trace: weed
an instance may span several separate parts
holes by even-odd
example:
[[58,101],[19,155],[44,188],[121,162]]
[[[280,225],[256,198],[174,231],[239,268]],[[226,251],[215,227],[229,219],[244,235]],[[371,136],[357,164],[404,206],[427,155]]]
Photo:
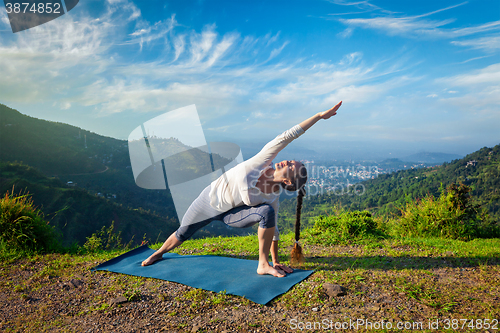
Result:
[[201,307],[203,303],[208,297],[208,292],[204,290],[194,288],[184,293],[184,299],[191,300],[191,308],[196,308]]
[[355,241],[360,241],[364,239],[378,239],[384,237],[383,232],[378,228],[377,224],[368,211],[355,211],[351,212],[342,210],[338,215],[326,216],[321,215],[316,218],[313,227],[304,231],[305,237],[309,243],[314,244],[331,245],[339,243],[347,243]]
[[107,228],[104,226],[98,231],[94,233],[89,237],[87,237],[87,240],[83,246],[83,249],[88,253],[93,253],[104,250],[127,249],[131,246],[131,242],[125,246],[122,244],[121,231],[115,234],[114,227],[114,221],[112,221],[111,225]]
[[100,306],[94,309],[96,311],[104,311],[110,307],[110,304],[105,302],[102,302]]
[[225,306],[223,305],[228,305],[228,300],[226,295],[226,291],[225,290],[218,293],[217,293],[212,297],[211,302],[214,305],[220,305]]
[[459,303],[451,301],[453,302],[449,302],[442,305],[440,311],[439,309],[438,313],[446,313],[451,311],[451,310]]
[[131,288],[133,289],[127,289],[123,294],[123,295],[129,302],[134,301],[140,300],[141,296],[141,294],[140,290],[136,288]]
[[404,208],[400,208],[401,214],[401,218],[397,221],[393,221],[392,226],[392,231],[396,236],[407,237],[436,237],[453,239],[470,240],[476,237],[498,234],[498,230],[494,230],[494,226],[481,221],[488,221],[483,212],[479,210],[479,206],[471,203],[471,199],[469,195],[470,188],[463,184],[457,185],[452,183],[446,190],[442,189],[440,197],[436,199],[430,195],[422,199],[415,201],[408,200]]
[[0,248],[3,255],[26,254],[36,252],[50,252],[61,247],[57,241],[53,228],[43,218],[43,213],[34,206],[32,198],[29,193],[14,195],[14,187],[11,192],[7,191],[4,197],[0,199]]
[[14,291],[17,292],[21,292],[25,290],[25,287],[21,285],[17,285],[14,287]]

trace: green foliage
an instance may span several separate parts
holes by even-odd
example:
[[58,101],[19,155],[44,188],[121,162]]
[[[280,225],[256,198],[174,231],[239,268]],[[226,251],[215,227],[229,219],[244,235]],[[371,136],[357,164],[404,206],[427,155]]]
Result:
[[[82,246],[91,235],[104,226],[108,227],[115,220],[115,232],[121,231],[123,240],[129,241],[135,234],[135,241],[140,245],[140,237],[145,233],[156,236],[160,231],[162,235],[173,233],[178,227],[177,219],[168,214],[161,216],[150,211],[140,208],[135,209],[119,204],[112,199],[99,197],[79,187],[70,187],[56,178],[46,177],[33,167],[17,163],[6,163],[0,162],[0,188],[0,196],[13,187],[26,189],[31,193],[31,197],[35,205],[40,208],[44,215],[50,217],[50,223],[55,229],[56,234],[58,234],[63,246],[70,246],[74,244]],[[148,197],[142,198],[147,201]]]
[[2,246],[2,252],[20,253],[47,252],[57,249],[59,246],[52,228],[44,219],[41,211],[34,206],[31,196],[27,193],[23,194],[15,195],[13,190],[9,193],[8,191],[0,201],[0,239]]
[[[141,243],[141,236],[145,234],[154,241],[161,232],[160,238],[169,235],[177,229],[179,225],[172,200],[166,198],[167,191],[154,191],[142,189],[135,185],[133,175],[127,177],[133,184],[134,190],[124,187],[116,192],[119,197],[126,195],[136,198],[137,204],[141,204],[144,208],[119,204],[115,199],[109,199],[97,196],[80,187],[70,187],[56,178],[46,177],[35,168],[24,164],[0,162],[0,193],[2,195],[13,187],[27,189],[31,193],[34,204],[41,209],[45,216],[49,216],[51,224],[60,238],[63,246],[70,246],[75,244],[82,246],[92,234],[104,226],[108,227],[115,220],[115,232],[121,231],[123,240],[128,241],[135,235],[134,239],[137,245]],[[212,235],[246,234],[248,230],[235,228],[229,229],[221,222],[217,224],[213,223],[196,233],[194,237],[206,237]],[[105,173],[99,174],[99,182],[104,183],[103,188],[107,188],[107,182],[114,181],[123,185],[123,178],[113,176],[112,169]],[[168,207],[161,211],[154,211],[150,209],[161,205]],[[166,196],[155,199],[153,195],[162,193]],[[107,191],[100,189],[103,194]],[[107,181],[105,175],[110,176]]]
[[327,216],[322,215],[317,217],[313,227],[304,231],[305,237],[309,243],[315,244],[330,245],[338,243],[347,243],[351,241],[359,241],[363,239],[371,239],[383,237],[383,233],[378,226],[376,222],[368,211],[347,211],[341,210],[337,215]]
[[132,288],[124,291],[123,295],[129,302],[141,300],[141,293],[140,289],[136,288]]
[[121,231],[115,232],[114,220],[111,224],[108,229],[104,226],[98,231],[94,233],[89,237],[87,237],[87,240],[83,246],[87,253],[92,253],[104,250],[128,249],[132,246],[133,238],[125,247],[122,243]]
[[[374,216],[389,218],[400,215],[398,208],[405,205],[408,199],[415,200],[428,196],[439,197],[441,193],[440,189],[442,185],[446,187],[453,183],[462,183],[470,187],[471,203],[480,205],[487,210],[490,218],[495,221],[500,221],[500,144],[490,148],[483,148],[461,159],[433,167],[405,170],[387,174],[381,174],[377,178],[364,181],[362,183],[366,191],[360,195],[329,193],[318,195],[309,195],[305,198],[302,211],[303,221],[302,226],[306,227],[312,223],[316,216],[332,214],[338,205],[353,210],[369,210]],[[287,232],[293,230],[293,217],[295,213],[295,199],[289,199],[280,203],[280,231]]]
[[494,226],[487,223],[488,219],[481,211],[479,205],[473,204],[469,192],[471,191],[469,187],[463,184],[452,184],[436,199],[432,196],[428,196],[420,200],[407,202],[404,208],[401,209],[401,218],[393,223],[393,232],[396,236],[405,237],[436,237],[465,240],[470,240],[476,237],[487,236],[487,234],[493,232],[490,236],[494,236]]

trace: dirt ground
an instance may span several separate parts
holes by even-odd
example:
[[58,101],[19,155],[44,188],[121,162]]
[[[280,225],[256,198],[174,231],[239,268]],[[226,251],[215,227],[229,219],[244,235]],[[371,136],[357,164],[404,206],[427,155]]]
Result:
[[[424,270],[404,269],[405,258],[380,257],[391,269],[358,269],[341,266],[346,261],[340,257],[326,260],[325,252],[318,251],[307,260],[317,270],[309,278],[295,286],[287,293],[264,305],[256,304],[241,297],[205,291],[166,281],[133,277],[101,271],[91,273],[90,269],[103,261],[85,262],[68,255],[53,254],[31,259],[22,259],[1,267],[0,320],[0,331],[11,332],[248,332],[345,331],[389,331],[393,330],[424,331],[484,331],[489,322],[488,332],[498,332],[499,325],[500,284],[499,263],[480,265],[440,264]],[[346,289],[346,295],[331,296],[323,287],[326,282],[340,285]],[[355,254],[356,248],[345,247],[334,252]],[[477,319],[482,319],[480,330]]]

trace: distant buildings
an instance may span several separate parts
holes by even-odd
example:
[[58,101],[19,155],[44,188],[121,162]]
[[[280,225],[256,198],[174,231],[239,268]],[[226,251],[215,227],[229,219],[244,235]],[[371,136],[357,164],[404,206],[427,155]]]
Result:
[[477,165],[477,161],[475,160],[470,160],[472,161],[468,161],[466,167],[466,168],[470,166],[475,167]]

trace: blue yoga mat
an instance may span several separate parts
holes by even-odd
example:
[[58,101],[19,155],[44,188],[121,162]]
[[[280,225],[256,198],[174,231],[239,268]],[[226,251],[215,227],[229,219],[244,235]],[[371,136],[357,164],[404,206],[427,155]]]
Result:
[[216,292],[226,291],[227,294],[242,296],[256,303],[266,304],[276,297],[286,292],[294,285],[308,277],[314,271],[296,269],[291,273],[282,278],[275,277],[268,275],[260,275],[256,273],[258,261],[207,255],[181,255],[173,253],[167,253],[163,255],[163,260],[158,261],[152,265],[144,267],[140,265],[143,261],[156,251],[146,246],[141,246],[95,267],[91,270],[102,270],[136,276],[155,278],[179,283],[193,287]]

